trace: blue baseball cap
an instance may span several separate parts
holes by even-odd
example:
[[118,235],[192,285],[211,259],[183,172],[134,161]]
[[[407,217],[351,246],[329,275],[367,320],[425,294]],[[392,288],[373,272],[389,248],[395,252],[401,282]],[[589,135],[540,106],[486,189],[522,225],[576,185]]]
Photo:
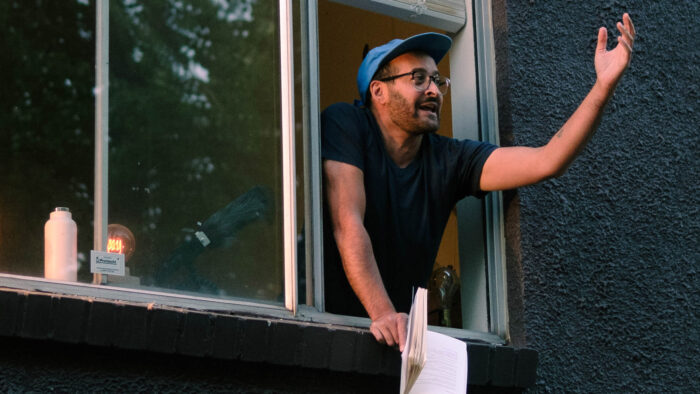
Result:
[[395,39],[383,45],[374,48],[368,52],[359,68],[357,76],[357,85],[362,104],[366,103],[368,90],[371,81],[378,69],[396,57],[404,53],[411,51],[421,51],[426,53],[433,58],[436,64],[441,60],[450,49],[452,42],[451,38],[445,35],[432,32],[419,34],[405,39]]

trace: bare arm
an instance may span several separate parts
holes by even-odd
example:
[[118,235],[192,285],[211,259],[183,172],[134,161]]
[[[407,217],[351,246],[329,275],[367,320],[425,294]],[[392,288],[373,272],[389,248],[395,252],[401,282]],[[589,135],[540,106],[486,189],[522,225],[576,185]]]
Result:
[[323,165],[326,196],[330,211],[334,236],[348,281],[372,320],[370,330],[378,341],[393,346],[398,344],[402,351],[406,337],[406,327],[407,317],[405,313],[397,313],[384,287],[373,253],[371,242],[363,223],[366,203],[363,177],[362,171],[358,168],[348,164],[330,160],[324,160]]
[[604,108],[613,93],[618,82],[630,61],[635,32],[632,22],[628,14],[623,14],[623,23],[618,22],[617,27],[621,34],[618,38],[618,45],[611,51],[606,51],[607,33],[606,28],[599,28],[598,39],[595,55],[596,83],[577,109],[550,141],[544,146],[536,148],[522,147],[511,147],[499,148],[491,154],[484,165],[480,182],[481,189],[486,191],[510,189],[531,184],[563,174],[593,135],[600,123]]

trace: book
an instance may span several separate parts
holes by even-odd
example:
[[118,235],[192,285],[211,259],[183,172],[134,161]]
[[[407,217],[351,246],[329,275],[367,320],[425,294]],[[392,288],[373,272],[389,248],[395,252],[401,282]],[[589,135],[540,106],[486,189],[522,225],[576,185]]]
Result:
[[408,319],[408,326],[407,339],[402,356],[400,394],[431,394],[435,393],[448,394],[466,393],[467,387],[467,372],[468,364],[466,343],[447,335],[427,330],[427,289],[419,288],[414,297],[414,301]]

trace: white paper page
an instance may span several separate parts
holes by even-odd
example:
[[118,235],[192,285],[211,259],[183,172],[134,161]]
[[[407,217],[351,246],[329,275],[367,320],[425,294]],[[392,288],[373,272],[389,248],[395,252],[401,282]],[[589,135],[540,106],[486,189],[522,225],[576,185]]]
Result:
[[443,334],[429,331],[426,333],[427,351],[427,360],[423,369],[410,394],[465,394],[467,389],[467,372],[468,364],[466,343]]
[[400,386],[400,393],[404,394],[409,380],[408,360],[409,356],[416,352],[420,353],[421,349],[425,346],[424,341],[424,337],[427,330],[427,290],[423,288],[418,288],[409,315],[407,327],[407,338],[404,349],[401,356],[402,360]]
[[412,340],[413,329],[414,325],[413,322],[415,315],[415,305],[412,305],[411,310],[409,316],[407,327],[407,341],[405,344],[404,350],[401,355],[402,363],[401,368],[400,389],[400,393],[404,393],[408,378],[407,373],[407,362],[408,354],[413,345]]

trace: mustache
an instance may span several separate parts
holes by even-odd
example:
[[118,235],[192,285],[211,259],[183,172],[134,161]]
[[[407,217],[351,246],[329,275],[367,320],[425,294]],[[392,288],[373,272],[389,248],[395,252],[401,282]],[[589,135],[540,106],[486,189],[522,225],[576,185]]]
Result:
[[426,98],[417,102],[417,105],[421,105],[426,103],[430,103],[431,102],[440,105],[440,104],[439,100],[435,97],[426,97]]

